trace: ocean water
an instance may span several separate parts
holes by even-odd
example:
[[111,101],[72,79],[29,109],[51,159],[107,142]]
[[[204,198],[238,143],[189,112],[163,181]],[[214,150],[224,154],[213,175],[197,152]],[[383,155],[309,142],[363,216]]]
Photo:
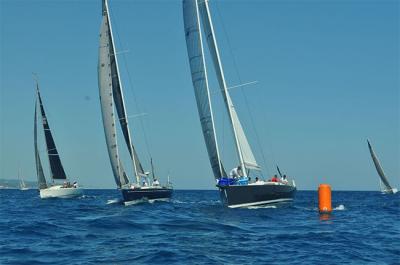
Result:
[[231,209],[223,207],[219,201],[218,191],[175,191],[172,202],[157,202],[126,206],[120,203],[120,193],[116,190],[86,190],[83,197],[76,199],[55,199],[41,200],[36,190],[23,191],[15,190],[0,190],[0,264],[297,264],[400,264],[400,198],[399,193],[395,195],[383,195],[378,192],[332,192],[333,213],[329,216],[320,216],[317,211],[317,193],[312,191],[299,191],[293,204],[276,207],[241,209]]

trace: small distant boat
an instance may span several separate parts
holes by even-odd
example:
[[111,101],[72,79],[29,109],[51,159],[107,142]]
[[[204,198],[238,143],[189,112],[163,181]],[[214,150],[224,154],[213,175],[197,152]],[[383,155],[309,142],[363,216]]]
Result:
[[[229,93],[223,69],[209,8],[208,1],[200,0],[183,0],[183,12],[186,41],[193,86],[194,88],[198,111],[211,166],[222,200],[228,207],[232,208],[254,206],[258,206],[275,203],[288,202],[292,201],[296,191],[294,181],[290,182],[284,178],[282,182],[275,179],[271,181],[263,181],[249,182],[250,173],[256,172],[262,176],[260,167],[257,163],[250,146]],[[206,60],[203,45],[202,27],[207,45],[213,63],[219,86],[227,113],[229,118],[230,128],[233,133],[235,148],[239,166],[235,169],[241,169],[240,179],[233,178],[227,175],[222,162],[219,150],[215,128],[208,81],[209,78],[206,67]]]
[[25,191],[23,190],[27,190],[29,189],[26,185],[24,181],[22,175],[21,177],[20,171],[18,171],[18,175],[19,183],[20,190]]
[[[38,183],[38,186],[41,198],[68,198],[81,196],[83,193],[83,189],[79,187],[76,182],[71,185],[67,178],[58,153],[50,128],[45,112],[40,94],[38,82],[36,80],[36,95],[34,121],[34,143],[36,167]],[[50,171],[52,183],[48,184],[45,177],[38,149],[37,125],[38,119],[37,110],[39,106],[41,117],[40,119],[43,126],[48,158],[50,167]],[[63,184],[55,182],[57,181],[63,181]]]
[[[103,123],[107,147],[111,165],[115,181],[122,193],[123,199],[125,204],[131,204],[145,200],[168,200],[172,195],[173,190],[172,186],[169,182],[164,186],[160,184],[154,175],[154,169],[152,169],[153,175],[152,181],[149,177],[149,173],[144,171],[138,155],[132,142],[130,130],[129,130],[127,113],[125,105],[122,86],[112,30],[107,0],[103,0],[101,29],[100,34],[99,61],[98,62],[98,81]],[[120,157],[117,142],[116,124],[114,112],[114,105],[117,112],[119,122],[131,160],[136,182],[134,183],[130,181],[123,167]]]
[[380,178],[380,184],[381,192],[387,194],[393,194],[397,192],[398,191],[397,188],[393,188],[389,183],[388,179],[385,174],[381,165],[369,141],[370,140],[367,140],[368,146],[372,160],[373,160],[375,167]]

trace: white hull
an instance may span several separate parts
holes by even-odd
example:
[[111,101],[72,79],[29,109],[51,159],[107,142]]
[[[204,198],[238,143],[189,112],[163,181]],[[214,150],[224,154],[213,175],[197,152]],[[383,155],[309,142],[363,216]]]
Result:
[[83,193],[83,189],[78,187],[79,188],[72,188],[74,187],[66,188],[65,188],[61,185],[55,185],[57,186],[52,186],[48,188],[40,190],[40,196],[42,199],[47,198],[69,198],[78,197],[82,195]]
[[395,194],[399,191],[398,190],[397,188],[393,188],[389,190],[381,190],[382,194]]

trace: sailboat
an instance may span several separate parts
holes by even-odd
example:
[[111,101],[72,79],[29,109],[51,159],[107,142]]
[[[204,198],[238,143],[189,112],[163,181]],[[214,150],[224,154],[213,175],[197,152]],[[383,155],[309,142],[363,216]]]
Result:
[[[39,192],[41,198],[69,198],[81,196],[83,193],[83,189],[78,186],[76,181],[72,186],[67,178],[58,153],[50,128],[45,112],[39,89],[38,83],[36,80],[36,95],[34,119],[34,144],[36,168]],[[38,120],[41,120],[46,144],[48,160],[49,160],[50,172],[52,182],[48,184],[45,177],[39,153],[38,144],[38,139],[37,126]],[[40,114],[36,113],[39,107]],[[57,183],[57,181],[63,181],[63,183]]]
[[24,181],[22,176],[21,175],[20,171],[19,169],[18,174],[19,184],[20,190],[25,191],[23,190],[27,190],[29,189],[26,185]]
[[[161,185],[154,175],[154,169],[152,180],[149,176],[149,172],[145,172],[143,168],[133,144],[128,122],[127,113],[124,100],[122,84],[120,78],[119,69],[109,13],[109,9],[107,0],[103,0],[102,13],[102,20],[100,34],[100,39],[98,69],[98,81],[103,123],[107,147],[114,178],[118,188],[121,190],[123,198],[125,204],[130,204],[146,200],[167,200],[171,197],[173,190],[172,186],[169,182],[164,186]],[[121,161],[117,141],[116,123],[114,112],[114,105],[117,112],[119,122],[129,154],[133,169],[133,173],[135,177],[135,182],[130,181]]]
[[[288,202],[292,201],[296,191],[294,181],[259,181],[251,183],[248,178],[251,172],[261,172],[261,168],[257,163],[247,139],[232,101],[228,90],[211,17],[209,5],[207,0],[183,0],[183,7],[184,27],[189,61],[199,116],[212,170],[220,193],[222,202],[231,208],[266,205],[273,203]],[[230,124],[233,134],[236,154],[238,158],[238,162],[241,172],[240,178],[233,178],[227,175],[222,162],[217,139],[210,95],[206,65],[203,45],[202,26],[204,32],[222,95],[224,104],[226,108]]]
[[378,159],[371,145],[369,140],[367,139],[368,146],[370,153],[372,159],[376,169],[380,178],[380,182],[381,192],[387,194],[393,194],[397,192],[398,190],[390,185],[388,180]]

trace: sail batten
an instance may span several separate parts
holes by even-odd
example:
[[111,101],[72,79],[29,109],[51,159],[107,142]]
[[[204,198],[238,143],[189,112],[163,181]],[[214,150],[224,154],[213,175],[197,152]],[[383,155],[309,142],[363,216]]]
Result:
[[386,187],[385,188],[383,191],[392,191],[393,189],[389,183],[389,182],[377,157],[368,139],[367,141],[370,153],[372,159],[379,176],[382,184]]
[[185,34],[191,74],[200,121],[212,170],[216,179],[226,176],[219,154],[216,134],[213,116],[212,107],[207,77],[207,71],[205,63],[204,52],[200,26],[200,20],[197,1],[189,0],[183,0],[183,11]]

